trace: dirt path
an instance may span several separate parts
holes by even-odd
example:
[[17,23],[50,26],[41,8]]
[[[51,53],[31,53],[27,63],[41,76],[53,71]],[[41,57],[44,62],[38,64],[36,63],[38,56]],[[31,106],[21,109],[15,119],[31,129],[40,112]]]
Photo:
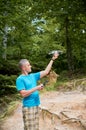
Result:
[[12,115],[9,116],[4,122],[0,129],[1,130],[23,130],[23,126],[22,113],[22,107],[21,103],[19,103],[17,108]]
[[[67,92],[63,93],[55,92],[48,92],[46,93],[41,95],[41,107],[42,109],[40,115],[40,130],[44,130],[45,127],[45,130],[86,130],[85,128],[86,122],[86,95],[85,93],[77,92]],[[17,108],[14,112],[14,114],[13,114],[6,119],[0,129],[1,130],[23,130],[23,124],[21,108],[21,104],[20,102]]]

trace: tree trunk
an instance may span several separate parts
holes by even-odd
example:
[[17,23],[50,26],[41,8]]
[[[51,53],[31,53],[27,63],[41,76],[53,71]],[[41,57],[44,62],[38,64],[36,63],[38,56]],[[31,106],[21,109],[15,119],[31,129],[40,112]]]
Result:
[[69,28],[69,20],[67,16],[65,21],[66,25],[65,27],[66,35],[66,47],[67,57],[68,67],[70,74],[73,73],[74,69],[73,59],[72,50],[72,45],[70,40],[69,37],[68,26]]
[[6,61],[7,57],[7,53],[6,55],[7,47],[7,35],[8,27],[6,26],[5,25],[4,29],[3,42],[3,49],[4,51],[2,56],[4,60],[5,59]]

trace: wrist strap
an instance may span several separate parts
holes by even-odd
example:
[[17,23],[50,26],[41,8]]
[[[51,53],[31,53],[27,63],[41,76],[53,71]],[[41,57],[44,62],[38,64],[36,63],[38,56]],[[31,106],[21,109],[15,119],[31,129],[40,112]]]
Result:
[[53,61],[54,61],[54,59],[50,59]]

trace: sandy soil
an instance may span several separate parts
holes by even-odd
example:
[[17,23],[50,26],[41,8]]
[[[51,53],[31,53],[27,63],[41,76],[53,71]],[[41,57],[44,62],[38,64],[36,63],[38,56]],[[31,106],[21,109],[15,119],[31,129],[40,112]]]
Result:
[[[40,116],[40,130],[73,130],[86,130],[84,124],[84,127],[80,125],[84,123],[85,125],[86,121],[86,94],[80,92],[74,91],[72,92],[48,92],[44,94],[41,94],[41,104],[40,109],[41,107]],[[23,125],[22,114],[22,110],[21,112],[22,106],[20,102],[18,105],[18,106],[12,115],[9,116],[3,123],[0,127],[1,127],[0,130],[23,130]],[[81,120],[81,124],[80,122]]]

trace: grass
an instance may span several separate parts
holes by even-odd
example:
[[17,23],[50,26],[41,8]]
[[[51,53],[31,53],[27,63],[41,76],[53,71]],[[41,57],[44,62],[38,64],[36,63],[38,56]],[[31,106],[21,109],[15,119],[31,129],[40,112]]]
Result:
[[21,98],[17,92],[16,94],[12,94],[3,96],[0,98],[0,122],[4,120],[4,118],[5,118],[12,113],[15,109],[18,103]]

